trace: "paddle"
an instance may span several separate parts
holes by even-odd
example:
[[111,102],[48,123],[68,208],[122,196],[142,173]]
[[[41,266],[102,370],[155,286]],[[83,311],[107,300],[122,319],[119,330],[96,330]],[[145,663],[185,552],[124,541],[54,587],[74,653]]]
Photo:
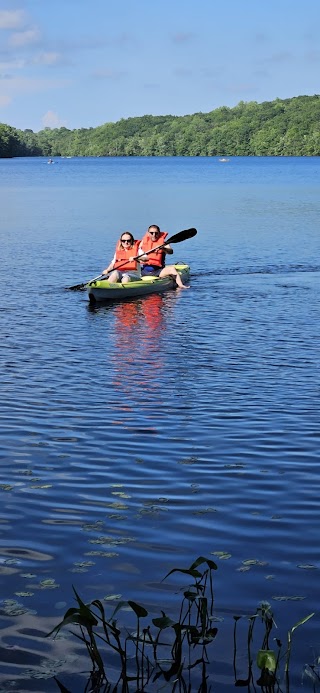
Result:
[[[69,287],[64,287],[68,290],[72,290],[77,291],[75,290],[80,290],[85,287],[88,283],[89,282],[86,282],[79,284]],[[104,276],[102,275],[101,274],[89,281],[95,281],[100,279]]]
[[[159,249],[164,247],[169,244],[173,244],[178,243],[193,237],[197,234],[197,230],[194,228],[183,230],[166,239],[165,243],[162,244],[143,254],[147,255]],[[97,277],[84,283],[75,285],[67,288],[67,289],[72,290],[80,290],[86,286],[90,283],[100,279],[104,276],[106,279],[106,275],[98,275]],[[111,270],[118,269],[125,266],[127,262],[125,262],[115,267]],[[140,256],[137,256],[133,259],[139,259]]]

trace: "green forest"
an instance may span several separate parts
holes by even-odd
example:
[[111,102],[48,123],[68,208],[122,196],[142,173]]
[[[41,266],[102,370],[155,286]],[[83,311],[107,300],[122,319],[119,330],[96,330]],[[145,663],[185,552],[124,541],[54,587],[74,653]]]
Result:
[[288,99],[276,99],[270,102],[241,102],[232,109],[224,106],[207,113],[198,112],[192,115],[178,116],[171,115],[134,117],[96,127],[70,130],[65,127],[52,129],[46,128],[36,133],[29,129],[19,130],[5,124],[0,124],[0,157],[30,156],[67,157],[86,156],[103,157],[130,156],[320,156],[320,95],[295,97]]

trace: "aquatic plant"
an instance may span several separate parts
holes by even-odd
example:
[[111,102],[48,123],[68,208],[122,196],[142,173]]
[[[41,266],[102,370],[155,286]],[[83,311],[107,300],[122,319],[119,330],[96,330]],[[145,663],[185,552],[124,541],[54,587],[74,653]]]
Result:
[[[287,641],[285,654],[281,655],[282,642],[279,638],[275,637],[273,639],[277,649],[270,647],[270,638],[273,627],[276,626],[270,604],[267,602],[261,602],[255,614],[249,617],[234,616],[234,648],[233,665],[235,681],[235,686],[248,686],[251,691],[250,685],[254,685],[254,681],[261,689],[267,693],[273,693],[280,692],[284,690],[288,693],[290,689],[289,668],[292,644],[292,637],[295,630],[301,625],[307,622],[315,613],[312,613],[303,618],[290,629],[287,634]],[[248,618],[247,648],[247,663],[248,671],[246,679],[240,679],[237,675],[237,629],[240,618]],[[254,647],[254,631],[259,620],[262,625],[261,646],[257,651]],[[254,671],[256,667],[261,672],[259,677],[255,680]],[[255,658],[253,653],[254,649],[256,652]],[[281,682],[284,687],[281,687]]]
[[[218,633],[216,624],[219,620],[214,614],[213,572],[218,568],[214,561],[201,556],[187,568],[174,568],[165,576],[164,580],[175,573],[188,577],[188,586],[183,588],[178,618],[174,619],[161,609],[161,616],[151,619],[151,624],[145,624],[144,620],[150,615],[145,607],[131,600],[118,602],[110,617],[106,616],[105,606],[98,598],[86,605],[73,586],[76,606],[67,610],[63,619],[47,636],[57,635],[62,627],[77,626],[77,632],[73,634],[84,643],[91,662],[91,671],[83,693],[145,693],[157,690],[156,686],[173,691],[207,693],[211,690],[208,667],[213,663],[208,651]],[[234,683],[235,687],[247,687],[247,691],[256,690],[255,684],[267,693],[276,693],[284,690],[289,693],[289,669],[293,634],[297,627],[307,622],[315,614],[310,614],[293,626],[288,633],[285,653],[281,656],[282,642],[277,638],[273,639],[277,647],[271,646],[271,634],[275,624],[269,602],[262,602],[252,616],[234,616],[233,649],[233,661]],[[245,644],[247,659],[247,675],[245,679],[238,678],[237,663],[239,646],[238,623],[245,618],[247,626],[246,640],[241,636],[241,657],[243,666],[243,645]],[[134,619],[134,628],[119,626],[115,616],[123,609],[130,611]],[[61,693],[71,693],[62,683],[54,678]],[[317,674],[315,667],[312,672],[315,679]]]

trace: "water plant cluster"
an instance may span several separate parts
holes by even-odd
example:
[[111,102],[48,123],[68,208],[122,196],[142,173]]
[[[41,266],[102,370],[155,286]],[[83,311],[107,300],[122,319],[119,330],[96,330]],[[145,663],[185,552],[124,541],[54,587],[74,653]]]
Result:
[[[68,609],[63,619],[48,636],[57,635],[62,628],[73,626],[77,632],[71,631],[85,646],[90,662],[90,671],[83,693],[146,693],[161,690],[183,693],[207,693],[213,689],[213,646],[218,633],[220,620],[214,613],[213,573],[218,569],[214,561],[201,556],[187,568],[173,568],[163,580],[176,573],[183,575],[188,581],[188,585],[182,588],[178,616],[174,618],[163,610],[160,616],[151,619],[147,609],[134,601],[119,601],[109,617],[106,612],[106,606],[97,598],[86,605],[74,588],[76,606]],[[270,604],[263,601],[251,616],[234,616],[233,647],[233,671],[235,687],[245,687],[247,691],[256,691],[257,687],[265,693],[290,693],[290,664],[293,635],[296,629],[308,621],[314,614],[309,614],[290,629],[284,645],[278,637],[272,637],[275,624]],[[120,626],[115,616],[124,610],[129,610],[135,620],[132,626]],[[320,682],[316,667],[309,667],[308,674],[314,686]],[[55,679],[61,693],[76,693],[66,688],[60,680]],[[245,621],[246,636],[244,641],[243,632],[239,635],[239,620]],[[246,677],[238,675],[240,657],[242,671],[246,662]]]

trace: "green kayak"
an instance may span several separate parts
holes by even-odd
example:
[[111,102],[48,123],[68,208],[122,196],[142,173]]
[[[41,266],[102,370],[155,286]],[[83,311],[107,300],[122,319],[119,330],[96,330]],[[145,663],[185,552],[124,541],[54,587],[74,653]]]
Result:
[[[177,287],[173,277],[168,276],[163,278],[145,276],[137,281],[133,281],[126,284],[116,283],[111,283],[106,279],[100,279],[89,281],[86,287],[90,303],[124,300],[133,297],[142,296],[157,293],[162,293]],[[180,263],[174,265],[184,282],[188,279],[190,269],[188,265]]]

